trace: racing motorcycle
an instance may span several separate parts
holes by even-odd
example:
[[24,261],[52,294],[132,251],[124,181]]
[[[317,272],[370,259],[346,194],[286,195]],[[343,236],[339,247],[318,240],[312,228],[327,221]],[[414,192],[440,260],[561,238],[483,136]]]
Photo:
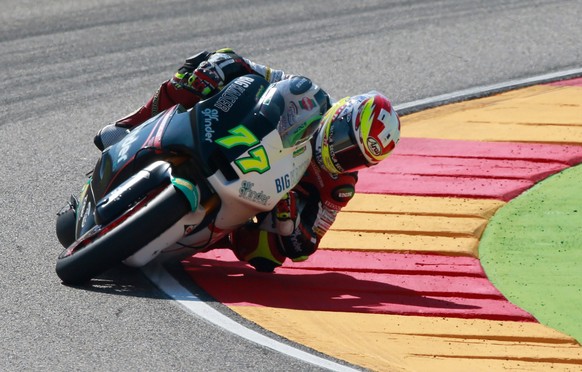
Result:
[[311,160],[312,150],[309,140],[317,128],[319,120],[305,120],[292,110],[294,104],[280,92],[287,90],[297,97],[312,97],[319,89],[306,78],[298,77],[273,84],[256,75],[246,75],[232,81],[213,97],[200,102],[189,110],[177,105],[159,114],[135,128],[120,141],[104,150],[78,198],[72,197],[68,211],[58,214],[56,226],[58,239],[65,248],[57,258],[56,273],[65,284],[81,284],[97,276],[121,262],[136,267],[145,265],[166,249],[181,247],[203,250],[264,212],[272,210],[280,199],[299,182]]

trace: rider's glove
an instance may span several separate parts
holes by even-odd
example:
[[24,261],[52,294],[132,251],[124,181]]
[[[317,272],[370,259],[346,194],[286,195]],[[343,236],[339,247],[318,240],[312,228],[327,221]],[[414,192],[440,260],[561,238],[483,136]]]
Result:
[[219,67],[222,73],[224,84],[228,83],[237,77],[239,77],[251,73],[256,73],[250,66],[246,60],[238,55],[230,48],[226,48],[215,51],[207,60],[207,61],[212,63]]
[[275,224],[278,234],[282,236],[288,236],[292,234],[299,222],[299,217],[297,211],[297,195],[295,191],[290,191],[276,205],[274,210],[276,219]]
[[225,48],[212,53],[206,52],[202,52],[188,59],[175,75],[171,82],[178,88],[184,88],[193,92],[203,98],[207,98],[220,90],[223,86],[237,77],[253,72],[248,63],[231,49]]
[[222,88],[224,81],[224,74],[221,68],[213,62],[204,61],[192,72],[183,72],[179,71],[174,77],[173,82],[183,88],[187,89],[196,93],[203,97],[207,97],[212,95]]

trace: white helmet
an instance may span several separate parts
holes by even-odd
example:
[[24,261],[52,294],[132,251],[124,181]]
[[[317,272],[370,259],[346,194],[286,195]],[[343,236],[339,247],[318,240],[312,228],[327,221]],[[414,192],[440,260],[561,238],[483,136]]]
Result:
[[374,91],[364,94],[342,99],[332,106],[323,117],[316,140],[315,155],[319,164],[330,173],[335,174],[354,171],[367,166],[375,165],[388,156],[398,143],[400,136],[400,121],[389,100],[380,93]]

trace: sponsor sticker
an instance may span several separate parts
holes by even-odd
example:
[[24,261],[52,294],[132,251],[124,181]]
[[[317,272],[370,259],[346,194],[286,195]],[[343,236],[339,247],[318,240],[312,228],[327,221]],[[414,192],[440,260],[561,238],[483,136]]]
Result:
[[266,205],[271,197],[267,195],[262,191],[257,192],[253,189],[254,183],[247,181],[242,181],[241,186],[239,189],[239,197],[259,204]]
[[337,201],[343,203],[347,202],[353,197],[355,193],[355,188],[351,185],[343,185],[336,187],[332,192],[332,198]]
[[202,109],[201,113],[204,118],[203,122],[204,124],[204,140],[208,142],[213,142],[213,133],[215,133],[213,126],[213,122],[217,121],[219,120],[218,113],[218,109],[213,109],[207,108],[203,110]]
[[214,106],[224,112],[228,112],[236,102],[239,98],[255,79],[248,77],[240,77],[227,87],[221,94]]

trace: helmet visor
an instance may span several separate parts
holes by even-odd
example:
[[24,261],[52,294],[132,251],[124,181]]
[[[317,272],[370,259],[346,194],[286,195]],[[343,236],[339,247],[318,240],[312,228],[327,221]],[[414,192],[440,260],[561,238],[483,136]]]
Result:
[[357,170],[366,167],[368,162],[362,153],[358,145],[350,123],[346,118],[350,116],[343,116],[342,118],[338,118],[332,126],[333,133],[331,135],[332,140],[330,144],[330,153],[333,163],[340,172],[348,172]]

